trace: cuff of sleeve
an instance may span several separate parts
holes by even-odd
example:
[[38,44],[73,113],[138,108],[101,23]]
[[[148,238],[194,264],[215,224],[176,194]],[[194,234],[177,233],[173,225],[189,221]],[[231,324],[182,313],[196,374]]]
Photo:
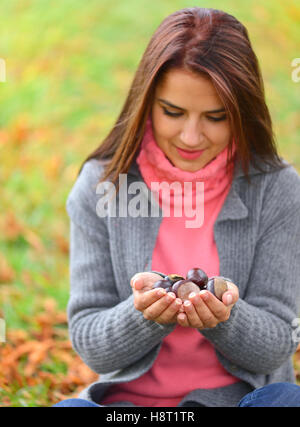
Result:
[[143,314],[134,307],[134,298],[132,294],[128,299],[120,304],[128,304],[129,315],[131,320],[133,324],[138,325],[139,330],[141,330],[146,336],[147,333],[152,334],[163,337],[167,336],[169,333],[173,331],[177,324],[160,324],[154,321],[150,320],[144,318]]
[[240,298],[233,307],[232,307],[229,319],[227,321],[219,323],[216,327],[212,328],[207,328],[199,330],[206,338],[212,341],[217,340],[221,333],[223,339],[226,334],[230,334],[235,328],[236,322],[238,318],[239,312],[243,303],[243,302]]

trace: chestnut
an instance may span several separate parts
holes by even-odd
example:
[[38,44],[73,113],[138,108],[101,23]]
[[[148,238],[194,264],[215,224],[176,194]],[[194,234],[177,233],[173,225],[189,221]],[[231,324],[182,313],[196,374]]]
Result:
[[171,291],[175,293],[175,295],[183,301],[187,300],[191,292],[195,292],[196,293],[200,292],[200,289],[198,285],[188,279],[184,279],[186,280],[180,280],[174,283],[171,289]]
[[171,284],[170,284],[169,280],[163,279],[161,280],[159,280],[154,283],[153,288],[162,288],[166,290],[168,292],[169,292],[171,288]]
[[222,300],[222,297],[224,293],[228,290],[228,287],[226,281],[223,277],[214,277],[209,279],[207,284],[205,288],[206,289],[214,295],[220,300]]
[[208,279],[220,278],[224,280],[229,282],[234,283],[232,279],[221,276],[213,276]]
[[202,270],[199,268],[193,268],[189,270],[186,276],[186,279],[188,279],[198,285],[200,289],[203,289],[206,285],[208,281],[208,277],[206,273]]
[[184,280],[184,277],[181,276],[176,274],[170,274],[166,276],[165,279],[169,281],[171,286],[175,283],[180,280]]

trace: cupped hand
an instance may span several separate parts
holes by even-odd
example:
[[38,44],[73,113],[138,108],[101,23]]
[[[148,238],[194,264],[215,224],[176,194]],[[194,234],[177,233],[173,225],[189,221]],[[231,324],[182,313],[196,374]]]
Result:
[[191,327],[199,329],[210,328],[216,327],[219,323],[228,321],[232,308],[235,305],[239,298],[239,291],[237,285],[227,281],[228,289],[223,295],[221,301],[208,291],[204,290],[194,294],[190,294],[189,299],[184,302],[183,305],[184,313],[179,313],[177,316],[177,320],[178,324],[184,327]]
[[172,292],[166,292],[166,290],[162,288],[152,289],[155,282],[162,279],[162,277],[156,273],[146,272],[142,272],[134,275],[131,279],[130,283],[133,290],[134,300],[134,305],[137,310],[143,313],[145,319],[154,321],[161,324],[171,324],[177,322],[177,315],[179,311],[183,311],[182,302],[181,298],[176,298],[176,295]]

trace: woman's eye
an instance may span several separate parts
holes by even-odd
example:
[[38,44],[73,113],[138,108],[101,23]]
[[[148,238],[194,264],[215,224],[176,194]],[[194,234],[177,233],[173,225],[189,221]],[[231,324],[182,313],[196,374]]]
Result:
[[[164,114],[173,117],[178,117],[182,116],[183,113],[177,113],[171,112],[167,109],[164,107],[162,107]],[[220,117],[215,117],[207,116],[208,120],[215,122],[217,122],[222,121],[226,119],[226,114]]]
[[208,116],[207,118],[212,121],[217,122],[222,121],[226,119],[226,114],[222,116],[217,118],[218,117],[214,117]]
[[181,113],[173,113],[168,110],[164,107],[162,107],[164,112],[164,114],[165,114],[172,117],[179,117],[183,114]]

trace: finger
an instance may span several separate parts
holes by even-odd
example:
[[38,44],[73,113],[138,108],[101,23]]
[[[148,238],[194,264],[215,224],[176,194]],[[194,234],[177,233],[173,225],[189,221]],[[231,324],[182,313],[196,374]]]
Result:
[[152,304],[147,307],[143,312],[144,317],[149,320],[153,320],[159,318],[169,305],[174,301],[176,297],[174,293],[168,293],[158,300],[156,301]]
[[181,299],[177,298],[160,314],[160,316],[159,317],[154,319],[156,322],[161,323],[169,323],[173,320],[175,322],[176,322],[176,318],[175,316],[179,311],[179,310],[182,305],[182,303]]
[[152,289],[154,283],[162,278],[161,276],[155,273],[149,272],[139,272],[141,273],[137,273],[131,278],[130,283],[130,284],[134,290],[135,289],[139,291],[142,290],[148,290]]
[[228,316],[228,307],[225,306],[222,301],[215,297],[211,292],[207,291],[203,291],[199,293],[199,298],[202,303],[200,307],[200,302],[197,306],[197,310],[201,312],[201,318],[205,324],[210,325],[210,327],[214,327],[218,323],[221,321],[227,320]]
[[130,281],[130,284],[134,290],[136,287],[136,285],[141,285],[143,282],[144,277],[144,273],[143,272],[139,272],[139,273],[134,274],[134,277],[133,275]]
[[236,301],[234,303],[234,296],[231,292],[227,291],[222,295],[222,300],[223,304],[230,308],[234,305]]
[[203,293],[207,291],[202,291],[199,293],[193,293],[189,296],[189,300],[191,301],[198,316],[200,321],[202,322],[202,326],[203,328],[208,327],[215,327],[218,322],[218,321],[209,308],[201,296],[202,292]]
[[199,328],[203,327],[203,323],[198,314],[194,305],[190,300],[186,300],[183,305],[190,326],[195,328]]
[[164,279],[161,276],[156,273],[152,273],[152,272],[150,273],[145,273],[144,279],[144,283],[146,287],[151,288],[153,287],[154,283],[158,281]]
[[229,290],[225,292],[222,297],[222,302],[226,305],[230,307],[231,307],[236,303],[239,298],[239,292],[238,287],[234,284],[230,282],[227,282],[228,289]]
[[143,293],[139,293],[138,291],[134,291],[134,295],[135,299],[134,300],[135,308],[139,310],[139,311],[143,311],[147,308],[152,305],[166,295],[166,290],[162,288],[159,288],[155,289],[149,290]]
[[185,327],[190,327],[186,313],[182,312],[177,315],[177,321],[180,326]]
[[144,281],[142,277],[137,277],[133,279],[131,284],[133,289],[138,291],[142,289],[144,286]]

